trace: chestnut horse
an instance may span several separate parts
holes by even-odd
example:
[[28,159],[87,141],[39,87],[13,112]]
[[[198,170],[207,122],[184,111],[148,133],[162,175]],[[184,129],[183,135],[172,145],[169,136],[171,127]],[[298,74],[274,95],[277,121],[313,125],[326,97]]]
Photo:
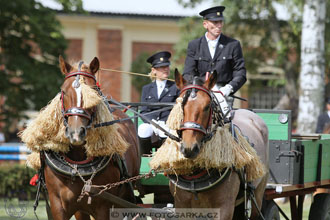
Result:
[[[74,84],[78,77],[83,77],[86,84],[96,89],[96,81],[95,74],[99,68],[99,60],[95,57],[88,66],[84,64],[78,67],[74,67],[69,64],[60,56],[59,60],[61,72],[65,75],[65,79],[61,88],[62,92],[62,104],[66,119],[64,120],[66,128],[65,135],[70,141],[71,146],[70,150],[65,156],[71,160],[77,162],[86,161],[87,157],[84,149],[85,139],[88,129],[95,129],[89,126],[94,117],[88,117],[93,114],[93,109],[83,109],[81,106],[84,101],[79,88],[79,84]],[[55,220],[69,220],[74,214],[77,219],[90,219],[89,215],[93,216],[96,220],[109,219],[109,209],[114,205],[98,196],[92,197],[90,205],[86,196],[78,203],[77,200],[81,193],[84,182],[78,177],[72,180],[71,176],[67,176],[54,171],[46,162],[44,170],[45,181],[50,201],[52,215]],[[126,120],[119,124],[119,132],[129,145],[129,147],[124,156],[127,167],[128,175],[135,176],[139,174],[140,160],[135,127],[131,120]],[[92,181],[92,185],[104,185],[109,183],[118,182],[122,179],[119,166],[115,160],[111,159],[110,161],[102,171],[96,174]],[[107,191],[126,200],[134,201],[134,195],[130,186],[126,184],[111,189]],[[115,110],[113,113],[115,119],[127,117],[121,110]]]
[[[181,91],[180,97],[183,97],[183,110],[184,116],[181,129],[181,143],[180,152],[187,158],[193,159],[197,157],[203,145],[203,139],[207,134],[201,131],[207,131],[209,124],[213,103],[210,92],[217,80],[217,73],[213,74],[205,81],[196,82],[195,89],[191,89],[195,86],[190,86],[176,69],[175,74],[176,85]],[[170,189],[175,201],[175,208],[219,208],[221,220],[238,219],[244,219],[244,204],[235,210],[235,202],[238,196],[242,184],[238,173],[233,168],[233,172],[223,182],[216,184],[210,188],[205,190],[194,192],[183,189],[170,182]],[[235,111],[234,117],[232,122],[240,129],[242,133],[248,137],[250,142],[254,144],[255,150],[268,171],[268,130],[262,119],[254,113],[247,110],[241,109]],[[268,177],[268,173],[265,176],[253,182],[256,201],[260,210]],[[252,203],[251,219],[256,219],[259,215],[257,209]],[[184,97],[189,90],[193,94],[192,90],[195,90],[193,96]],[[193,123],[195,125],[190,127],[185,127],[185,122]]]

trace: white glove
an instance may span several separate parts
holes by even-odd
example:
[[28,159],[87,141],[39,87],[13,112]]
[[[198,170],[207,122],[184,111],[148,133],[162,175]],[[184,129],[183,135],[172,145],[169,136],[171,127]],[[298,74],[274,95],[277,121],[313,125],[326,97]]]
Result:
[[228,97],[233,91],[233,87],[229,84],[227,84],[223,87],[222,87],[219,89],[221,93],[222,93],[224,97]]
[[[152,124],[152,127],[154,131],[155,134],[162,138],[166,138],[167,137],[164,132],[160,130],[154,126]],[[169,132],[169,129],[166,124],[165,121],[157,121],[153,119],[152,121],[156,123],[162,127],[164,129]]]

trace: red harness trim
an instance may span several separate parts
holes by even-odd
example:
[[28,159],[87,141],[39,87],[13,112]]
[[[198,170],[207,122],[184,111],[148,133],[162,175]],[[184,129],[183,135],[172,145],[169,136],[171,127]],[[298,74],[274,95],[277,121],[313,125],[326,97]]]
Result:
[[71,76],[81,75],[91,78],[95,80],[95,82],[97,81],[95,75],[92,74],[88,72],[82,71],[77,71],[75,72],[71,72],[67,74],[66,73],[65,80],[68,78],[73,77]]
[[76,161],[72,160],[69,158],[64,154],[62,154],[62,155],[66,161],[72,164],[77,164],[81,165],[86,164],[94,160],[94,157],[87,158],[86,160],[80,161]]
[[184,179],[189,180],[197,179],[203,176],[207,173],[207,170],[204,170],[199,173],[195,175],[189,175],[191,176],[184,175],[180,176]]
[[198,90],[200,90],[208,94],[211,99],[212,97],[209,90],[206,88],[202,86],[194,85],[187,85],[189,86],[185,86],[184,89],[183,87],[180,93],[181,94],[187,90],[190,89],[194,89],[194,88]]

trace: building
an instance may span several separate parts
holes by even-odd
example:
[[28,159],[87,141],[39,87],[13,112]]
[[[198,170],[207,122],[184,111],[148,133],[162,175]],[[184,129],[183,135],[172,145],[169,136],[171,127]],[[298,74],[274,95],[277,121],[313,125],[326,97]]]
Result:
[[[76,61],[83,60],[88,63],[96,56],[100,59],[101,68],[125,71],[130,71],[132,61],[142,52],[153,52],[163,50],[167,50],[173,52],[173,46],[179,39],[179,28],[178,23],[180,16],[148,15],[134,14],[111,13],[90,12],[89,14],[82,14],[76,15],[59,13],[58,18],[64,27],[63,31],[64,35],[69,42],[69,47],[67,51],[68,60]],[[102,70],[96,75],[101,84],[101,89],[106,94],[111,94],[112,97],[120,101],[139,101],[140,97],[139,92],[135,91],[131,84],[131,76],[127,74]]]

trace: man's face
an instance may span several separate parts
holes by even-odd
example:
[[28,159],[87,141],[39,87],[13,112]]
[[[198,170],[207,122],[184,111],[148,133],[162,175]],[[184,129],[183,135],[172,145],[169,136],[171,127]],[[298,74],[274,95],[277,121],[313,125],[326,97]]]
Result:
[[212,40],[217,38],[221,33],[223,25],[223,21],[214,21],[204,20],[203,23],[204,28],[207,29],[208,33],[208,37]]
[[326,106],[328,111],[330,111],[330,105],[329,102]]

